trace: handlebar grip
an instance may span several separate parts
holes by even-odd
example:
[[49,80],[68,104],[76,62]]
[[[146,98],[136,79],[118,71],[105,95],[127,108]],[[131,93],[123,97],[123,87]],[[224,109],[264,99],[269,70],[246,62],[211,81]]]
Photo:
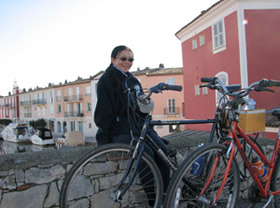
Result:
[[151,88],[150,89],[151,92],[156,93],[160,93],[162,91],[167,90],[180,91],[182,90],[182,86],[176,85],[171,85],[164,83],[160,82],[162,83],[160,83],[156,85]]
[[266,86],[269,87],[279,87],[280,85],[280,81],[274,80],[268,80]]
[[214,77],[208,78],[206,77],[202,77],[201,80],[201,82],[209,82],[207,83],[212,82],[216,79],[218,78]]
[[172,85],[166,84],[163,90],[169,90],[178,91],[182,91],[182,86],[178,85]]

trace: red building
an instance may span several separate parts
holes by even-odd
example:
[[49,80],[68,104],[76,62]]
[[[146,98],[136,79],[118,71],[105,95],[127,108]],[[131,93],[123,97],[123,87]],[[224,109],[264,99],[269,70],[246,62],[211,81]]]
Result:
[[[185,114],[186,118],[212,118],[215,111],[217,96],[214,91],[199,88],[201,77],[211,77],[216,76],[220,78],[227,84],[240,84],[245,88],[251,83],[259,80],[263,78],[280,80],[279,65],[280,67],[280,29],[279,25],[280,19],[280,1],[266,0],[221,0],[216,3],[206,10],[202,11],[200,15],[177,32],[176,36],[181,40],[183,57],[184,88],[185,106]],[[256,107],[268,110],[280,106],[280,88],[276,89],[274,94],[267,92],[258,93],[254,92],[250,94],[250,98],[253,98],[257,102]]]

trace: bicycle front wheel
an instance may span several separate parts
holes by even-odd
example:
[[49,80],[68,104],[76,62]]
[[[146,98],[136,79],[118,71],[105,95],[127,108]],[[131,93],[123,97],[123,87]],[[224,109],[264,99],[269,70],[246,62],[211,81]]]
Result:
[[[228,176],[226,179],[224,187],[221,193],[217,193],[220,188],[225,175],[225,171],[228,163],[228,159],[226,155],[227,146],[219,144],[207,144],[202,147],[194,151],[180,166],[176,172],[170,183],[164,205],[167,208],[190,207],[194,208],[199,207],[231,207],[231,208],[235,207],[238,198],[239,190],[239,170],[236,162],[234,158]],[[216,200],[216,196],[219,198]]]
[[121,199],[115,200],[119,192],[115,192],[115,187],[119,184],[127,169],[129,161],[132,157],[134,147],[124,144],[108,144],[97,148],[85,155],[75,163],[67,174],[61,189],[59,203],[60,208],[88,207],[101,208],[108,207],[112,208],[116,207],[120,208],[139,207],[160,207],[162,200],[163,184],[160,172],[155,163],[149,155],[144,152],[141,159],[136,175],[133,181],[130,180],[132,173],[135,168],[135,162],[127,178],[119,189],[121,191],[127,183],[132,182],[127,191]]

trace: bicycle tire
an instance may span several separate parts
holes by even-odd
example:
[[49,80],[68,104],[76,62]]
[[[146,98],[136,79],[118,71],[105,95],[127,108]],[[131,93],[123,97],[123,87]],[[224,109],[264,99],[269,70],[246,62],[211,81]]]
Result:
[[[111,197],[112,190],[119,182],[123,176],[129,160],[132,156],[134,148],[130,145],[113,143],[101,146],[91,151],[78,160],[72,167],[67,174],[61,188],[59,203],[59,208],[74,207],[92,207],[97,208],[112,207],[116,207],[120,208],[125,207],[154,207],[158,208],[162,202],[163,183],[159,169],[151,157],[144,152],[142,156],[140,167],[137,172],[136,176],[128,190],[125,194],[122,199],[117,202]],[[131,170],[129,174],[133,174]],[[145,180],[145,184],[141,182]],[[124,182],[127,183],[128,179]],[[149,198],[146,196],[149,194]],[[150,192],[148,193],[148,188]]]
[[[271,180],[270,185],[270,189],[271,191],[275,191],[280,190],[280,154],[278,154],[277,160],[276,160],[274,169],[273,171]],[[275,208],[279,208],[280,206],[280,195],[275,195],[274,200],[275,200],[274,202],[274,206]]]
[[[192,207],[192,208],[201,207],[212,207],[211,201],[213,200],[218,188],[220,187],[221,181],[224,177],[224,172],[227,160],[226,157],[226,153],[227,147],[221,144],[207,144],[193,151],[188,158],[181,164],[171,181],[164,203],[164,208]],[[235,207],[236,205],[239,193],[239,169],[235,159],[233,159],[229,175],[224,188],[217,203],[213,206],[222,207]],[[217,155],[221,155],[214,177],[209,186],[206,190],[203,196],[198,197],[206,182],[206,178],[208,177],[213,165],[213,159],[217,158]],[[201,170],[195,172],[195,166],[202,157]]]

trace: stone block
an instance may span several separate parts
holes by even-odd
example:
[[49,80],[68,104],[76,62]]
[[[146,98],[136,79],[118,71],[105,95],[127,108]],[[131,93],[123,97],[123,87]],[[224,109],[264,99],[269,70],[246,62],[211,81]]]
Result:
[[12,190],[16,189],[17,186],[16,185],[15,177],[13,174],[12,176],[8,175],[7,177],[1,177],[0,180],[0,188],[3,189],[7,189]]
[[56,166],[46,169],[35,168],[31,168],[25,171],[25,182],[27,183],[42,184],[51,182],[62,177],[64,177],[65,171],[65,169],[60,165],[56,165]]
[[45,185],[39,185],[41,186],[36,186],[29,189],[23,191],[11,192],[4,193],[3,196],[2,203],[1,201],[0,207],[7,208],[17,208],[21,207],[28,208],[42,208],[43,206],[43,202],[46,196],[47,192],[47,186]]
[[59,196],[58,188],[57,187],[56,183],[52,182],[50,186],[48,195],[44,204],[44,208],[45,206],[46,208],[54,206],[56,204],[58,204]]

